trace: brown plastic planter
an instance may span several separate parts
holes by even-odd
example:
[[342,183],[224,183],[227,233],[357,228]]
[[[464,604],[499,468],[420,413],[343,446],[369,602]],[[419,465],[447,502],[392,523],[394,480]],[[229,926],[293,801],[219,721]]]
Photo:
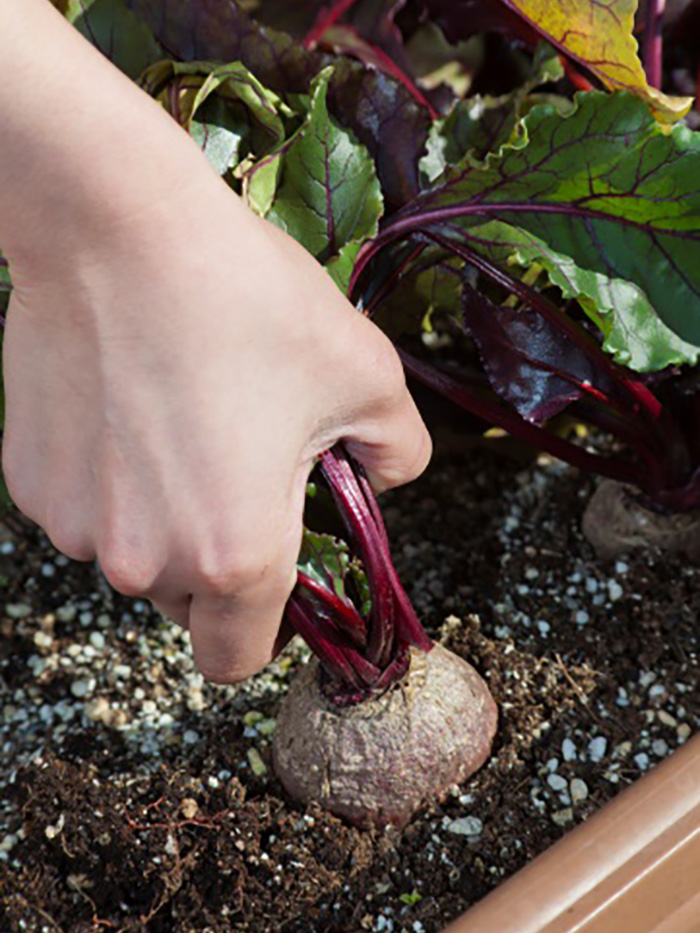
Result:
[[700,735],[543,854],[451,925],[444,933],[700,933]]

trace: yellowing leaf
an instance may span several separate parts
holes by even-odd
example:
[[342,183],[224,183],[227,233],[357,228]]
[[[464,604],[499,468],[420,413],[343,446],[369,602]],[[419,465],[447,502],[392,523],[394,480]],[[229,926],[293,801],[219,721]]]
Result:
[[543,36],[598,77],[609,90],[628,90],[646,101],[659,122],[670,125],[682,118],[688,111],[692,103],[692,98],[668,96],[648,85],[637,51],[637,43],[633,36],[634,16],[638,0],[531,0],[502,0],[505,4],[529,22]]

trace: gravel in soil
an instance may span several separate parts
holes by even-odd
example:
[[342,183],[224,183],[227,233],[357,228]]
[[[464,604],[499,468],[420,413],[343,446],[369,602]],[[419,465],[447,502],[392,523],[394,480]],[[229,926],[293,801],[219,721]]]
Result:
[[316,809],[302,810],[287,800],[271,769],[271,740],[282,695],[307,649],[296,642],[262,674],[237,688],[205,684],[191,662],[186,635],[143,603],[112,592],[94,566],[71,563],[54,551],[43,537],[14,519],[0,540],[0,702],[0,905],[2,931],[181,933],[244,931],[434,933],[688,739],[700,722],[697,642],[698,570],[651,553],[602,566],[580,536],[580,516],[593,486],[568,468],[545,461],[524,469],[477,450],[466,459],[445,461],[412,486],[386,497],[384,509],[400,574],[430,633],[476,664],[500,705],[501,725],[493,757],[478,775],[439,804],[424,810],[402,831],[361,832]]

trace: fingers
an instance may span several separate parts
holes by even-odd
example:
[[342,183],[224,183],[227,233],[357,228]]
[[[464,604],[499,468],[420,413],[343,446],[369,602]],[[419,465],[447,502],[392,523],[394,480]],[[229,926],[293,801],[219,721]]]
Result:
[[[189,632],[195,663],[205,678],[216,683],[233,683],[243,680],[259,671],[277,655],[294,633],[288,626],[281,624],[286,602],[296,582],[296,562],[299,547],[296,541],[287,555],[261,558],[244,567],[234,558],[227,567],[215,576],[191,572],[198,555],[182,554],[165,565],[162,573],[148,586],[142,573],[135,576],[106,562],[105,575],[114,588],[131,596],[149,599],[162,614]],[[239,553],[246,546],[241,542]],[[183,586],[192,591],[183,593]]]
[[[189,554],[182,552],[178,560],[172,561],[153,588],[152,600],[189,631],[195,663],[205,678],[216,683],[236,683],[258,672],[276,656],[294,633],[282,621],[286,603],[296,582],[307,474],[307,469],[299,469],[290,485],[288,494],[249,500],[243,521],[230,536],[225,535]],[[181,593],[183,586],[192,594],[184,601]],[[223,523],[230,529],[234,529],[233,519]],[[278,477],[277,487],[288,485]]]
[[296,570],[283,577],[276,574],[277,580],[261,580],[254,588],[241,590],[235,595],[223,597],[205,595],[192,597],[189,616],[189,630],[195,662],[205,678],[216,683],[231,683],[243,680],[260,670],[273,659],[290,635],[288,630],[280,630],[284,608],[295,582]]

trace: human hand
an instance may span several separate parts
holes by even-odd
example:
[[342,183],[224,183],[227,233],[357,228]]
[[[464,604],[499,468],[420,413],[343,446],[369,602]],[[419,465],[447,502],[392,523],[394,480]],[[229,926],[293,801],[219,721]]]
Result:
[[316,455],[342,438],[380,489],[411,479],[422,470],[429,456],[429,438],[406,389],[400,363],[388,340],[347,302],[315,260],[279,230],[252,214],[213,172],[191,139],[158,107],[100,56],[43,0],[16,0],[0,7],[0,112],[5,130],[0,148],[0,243],[9,261],[14,286],[4,341],[6,416],[3,456],[6,482],[19,508],[43,527],[59,550],[79,560],[98,559],[108,579],[120,592],[145,597],[190,630],[195,659],[206,677],[219,681],[241,680],[264,665],[275,652],[283,606],[295,580],[306,479]]
[[6,428],[4,458],[7,484],[20,509],[42,526],[59,550],[79,560],[97,559],[110,582],[121,592],[147,598],[190,631],[195,658],[205,677],[216,681],[238,680],[261,668],[274,654],[283,607],[295,580],[306,481],[315,456],[341,437],[380,488],[412,479],[424,468],[430,451],[427,434],[407,392],[397,354],[377,328],[350,306],[316,262],[285,234],[255,216],[203,165],[205,175],[158,204],[155,218],[146,210],[96,249],[93,242],[59,269],[18,265],[5,336]]

